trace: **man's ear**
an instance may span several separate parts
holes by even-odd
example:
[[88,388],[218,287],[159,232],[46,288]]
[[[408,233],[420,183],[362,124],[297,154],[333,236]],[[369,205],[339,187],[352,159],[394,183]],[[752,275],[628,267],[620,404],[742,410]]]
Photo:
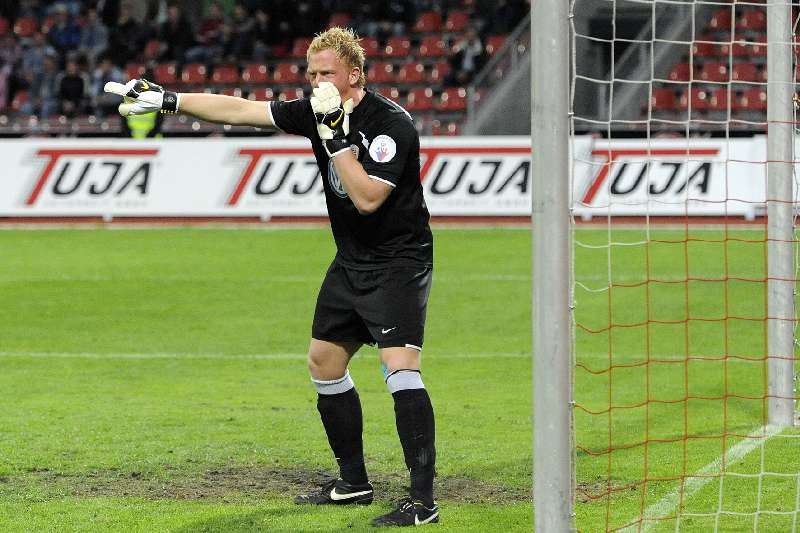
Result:
[[353,67],[355,68],[352,68],[350,73],[349,80],[350,85],[353,85],[357,83],[359,79],[361,74],[361,70],[357,67]]

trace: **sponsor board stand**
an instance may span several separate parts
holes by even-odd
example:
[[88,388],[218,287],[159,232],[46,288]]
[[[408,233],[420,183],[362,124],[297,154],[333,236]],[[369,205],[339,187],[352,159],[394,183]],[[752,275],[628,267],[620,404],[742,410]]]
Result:
[[[0,217],[18,219],[37,217],[72,219],[76,217],[189,219],[199,217],[266,221],[274,217],[324,217],[326,213],[322,182],[307,139],[280,136],[267,138],[181,139],[150,141],[95,139],[23,139],[0,142]],[[584,136],[576,138],[572,147],[574,162],[573,213],[582,220],[610,216],[735,216],[750,220],[758,215],[765,198],[766,148],[764,138],[679,140],[661,139],[630,139],[610,141]],[[529,217],[531,208],[530,139],[526,137],[463,137],[421,139],[421,171],[427,205],[433,217]]]

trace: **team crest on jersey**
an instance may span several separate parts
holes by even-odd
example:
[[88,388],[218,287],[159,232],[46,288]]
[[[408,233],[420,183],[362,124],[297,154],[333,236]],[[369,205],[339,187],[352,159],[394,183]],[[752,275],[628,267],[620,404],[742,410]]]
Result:
[[[333,162],[333,158],[330,158],[328,164],[328,178],[329,184],[333,192],[338,196],[342,198],[349,197],[335,169]],[[359,156],[359,149],[357,145],[351,145],[350,148],[357,160]]]
[[379,163],[386,163],[392,160],[396,154],[397,149],[395,141],[390,137],[386,135],[379,135],[372,140],[369,149],[369,154],[373,160]]

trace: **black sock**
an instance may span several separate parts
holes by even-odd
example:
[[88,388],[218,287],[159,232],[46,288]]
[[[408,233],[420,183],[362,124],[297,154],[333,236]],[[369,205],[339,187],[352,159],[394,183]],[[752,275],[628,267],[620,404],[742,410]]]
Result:
[[328,395],[318,394],[317,407],[331,447],[340,469],[340,477],[345,481],[351,484],[359,484],[366,483],[368,479],[365,467],[363,453],[362,431],[363,427],[361,403],[354,387],[343,393]]
[[404,454],[406,465],[410,471],[412,499],[421,501],[428,507],[433,506],[433,483],[436,453],[435,448],[435,428],[433,407],[426,389],[402,389],[393,393],[397,428]]

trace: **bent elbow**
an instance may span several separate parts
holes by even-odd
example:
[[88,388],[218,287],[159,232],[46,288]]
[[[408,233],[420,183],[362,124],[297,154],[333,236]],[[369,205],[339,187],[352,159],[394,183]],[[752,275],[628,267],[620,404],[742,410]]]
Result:
[[382,202],[374,200],[369,200],[363,199],[359,201],[354,201],[354,204],[359,214],[363,216],[369,215],[375,213],[379,208]]

